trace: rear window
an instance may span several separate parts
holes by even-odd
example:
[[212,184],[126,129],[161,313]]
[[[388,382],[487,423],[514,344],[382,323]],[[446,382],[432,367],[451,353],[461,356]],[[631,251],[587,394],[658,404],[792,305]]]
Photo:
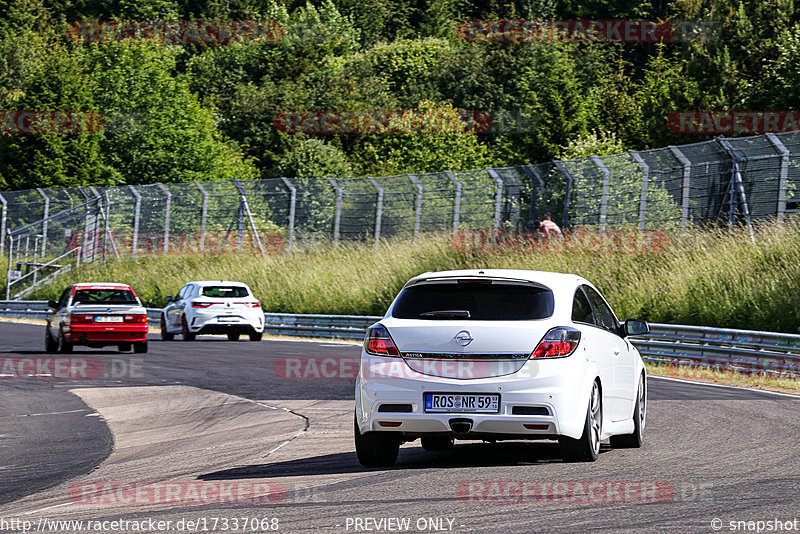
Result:
[[78,289],[73,296],[73,304],[139,304],[132,291],[125,289]]
[[457,319],[498,321],[543,319],[552,316],[554,308],[554,299],[552,291],[538,287],[494,282],[490,284],[484,283],[452,283],[422,284],[404,289],[399,295],[393,308],[392,316],[396,318],[409,319]]
[[202,289],[202,295],[207,297],[218,298],[240,298],[249,296],[247,288],[240,286],[207,286]]

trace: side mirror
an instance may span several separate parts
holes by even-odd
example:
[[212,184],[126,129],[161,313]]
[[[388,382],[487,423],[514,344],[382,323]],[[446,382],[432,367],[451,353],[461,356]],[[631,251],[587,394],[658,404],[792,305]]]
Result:
[[650,332],[650,328],[649,325],[646,321],[633,319],[627,319],[624,324],[624,330],[625,336],[633,336],[646,334]]
[[164,300],[169,303],[170,302],[173,300],[173,297],[169,295],[164,297]]
[[58,309],[58,304],[57,302],[53,300],[49,300],[48,303],[48,307],[54,310],[57,309]]

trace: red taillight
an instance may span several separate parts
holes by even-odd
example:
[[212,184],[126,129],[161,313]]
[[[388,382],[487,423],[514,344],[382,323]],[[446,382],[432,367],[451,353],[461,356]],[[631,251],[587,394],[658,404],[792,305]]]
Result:
[[379,425],[383,427],[397,427],[401,426],[402,422],[386,421],[381,421],[380,420]]
[[195,308],[207,308],[215,304],[215,303],[196,302],[192,302],[192,307]]
[[252,308],[261,308],[261,306],[260,302],[252,302],[250,304]]
[[70,322],[74,324],[75,323],[90,323],[94,322],[94,315],[86,314],[70,314]]
[[580,331],[571,327],[557,327],[548,331],[529,357],[532,359],[541,358],[556,358],[565,357],[571,354],[578,346],[581,336]]
[[237,305],[241,305],[253,308],[260,308],[261,306],[260,302],[236,302],[235,304]]
[[550,427],[549,426],[548,424],[525,424],[523,425],[526,429],[531,430],[546,430]]
[[129,323],[147,323],[147,314],[130,314],[124,316],[124,322]]
[[387,329],[382,324],[376,324],[368,329],[365,339],[365,351],[369,354],[383,356],[400,356],[400,352],[393,341]]

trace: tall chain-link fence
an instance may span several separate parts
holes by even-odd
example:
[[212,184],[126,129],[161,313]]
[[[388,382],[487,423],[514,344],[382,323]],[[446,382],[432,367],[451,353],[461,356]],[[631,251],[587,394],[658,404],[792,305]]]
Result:
[[[465,230],[522,230],[535,228],[546,213],[564,228],[667,230],[685,231],[693,226],[735,222],[749,224],[752,220],[769,218],[782,221],[788,213],[800,211],[800,132],[714,140],[645,151],[513,167],[358,178],[321,177],[316,179],[280,178],[258,180],[125,186],[104,188],[84,187],[0,192],[0,253],[9,256],[9,278],[23,278],[54,258],[69,255],[89,259],[163,253],[273,252],[289,250],[307,243],[358,241],[376,242],[397,236],[417,237],[424,232],[457,232]],[[100,245],[101,254],[87,252]]]

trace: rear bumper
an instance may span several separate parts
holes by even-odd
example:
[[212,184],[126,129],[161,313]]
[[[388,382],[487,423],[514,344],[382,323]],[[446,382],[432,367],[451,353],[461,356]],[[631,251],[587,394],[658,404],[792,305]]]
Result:
[[148,333],[148,326],[145,324],[122,324],[113,326],[92,324],[80,325],[73,324],[64,329],[64,334],[68,341],[74,344],[90,344],[94,345],[103,344],[130,343],[146,341]]
[[256,330],[252,325],[244,323],[237,324],[206,324],[197,330],[193,329],[197,334],[212,335],[216,334],[219,335],[231,333],[248,334],[254,334],[262,331],[260,330]]
[[235,333],[246,334],[262,332],[264,327],[263,312],[242,312],[240,311],[236,314],[222,314],[214,312],[201,311],[194,314],[189,321],[188,325],[191,332],[197,334],[220,334]]

